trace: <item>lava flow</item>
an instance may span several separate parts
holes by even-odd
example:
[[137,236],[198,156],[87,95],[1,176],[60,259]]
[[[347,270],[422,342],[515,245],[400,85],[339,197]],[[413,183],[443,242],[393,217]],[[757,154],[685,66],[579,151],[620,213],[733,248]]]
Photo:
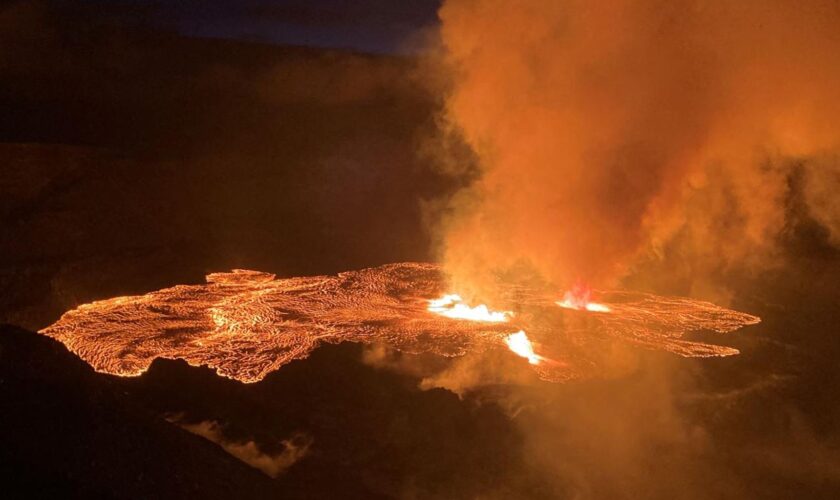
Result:
[[[469,307],[455,294],[444,295],[446,280],[439,266],[433,264],[403,263],[326,276],[277,279],[273,274],[242,270],[208,275],[206,284],[174,286],[140,296],[119,297],[86,304],[68,312],[41,333],[57,339],[100,372],[130,377],[145,372],[155,358],[182,359],[195,366],[206,365],[221,375],[245,382],[256,382],[291,361],[307,357],[319,344],[344,342],[381,343],[407,353],[428,352],[448,357],[495,349],[508,349],[527,359],[540,378],[553,382],[597,375],[598,355],[605,342],[615,341],[668,351],[686,357],[736,355],[736,349],[681,339],[686,332],[701,330],[728,332],[759,321],[757,317],[694,300],[625,292],[605,292],[609,314],[589,313],[589,306],[565,313],[555,305],[556,291],[507,288],[506,311],[492,311],[486,306]],[[534,353],[534,345],[540,346],[540,355]],[[586,316],[581,328],[579,315]]]

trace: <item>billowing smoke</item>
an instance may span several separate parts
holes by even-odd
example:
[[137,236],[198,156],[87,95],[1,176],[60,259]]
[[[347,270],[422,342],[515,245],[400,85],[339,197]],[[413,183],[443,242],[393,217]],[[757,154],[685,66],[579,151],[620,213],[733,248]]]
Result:
[[835,198],[840,179],[836,150],[840,144],[840,29],[840,3],[827,1],[700,1],[616,0],[600,2],[531,0],[447,0],[440,10],[442,44],[452,79],[446,105],[447,126],[460,132],[479,158],[480,176],[454,200],[444,227],[444,258],[459,287],[475,286],[488,269],[502,270],[525,264],[562,286],[580,279],[605,287],[637,270],[641,262],[672,260],[680,265],[671,270],[694,280],[726,266],[762,267],[774,261],[776,240],[785,227],[794,174],[802,179],[798,193],[813,218],[825,226],[835,243],[840,233],[840,209]]
[[[461,136],[477,156],[478,176],[451,202],[442,226],[443,257],[459,294],[481,293],[491,271],[534,270],[563,288],[580,279],[601,288],[621,284],[670,290],[720,300],[751,286],[734,274],[778,266],[780,279],[764,272],[751,276],[780,312],[746,344],[750,355],[725,363],[692,364],[624,349],[603,352],[603,379],[554,387],[515,387],[502,402],[521,429],[529,447],[526,459],[554,488],[541,496],[564,498],[715,498],[796,496],[796,490],[779,487],[814,477],[836,491],[838,466],[836,425],[818,420],[834,403],[817,404],[814,411],[787,398],[820,384],[837,349],[830,332],[834,323],[826,313],[836,300],[834,260],[796,264],[792,233],[807,225],[820,245],[840,245],[840,29],[840,3],[827,1],[723,0],[676,1],[646,0],[557,1],[446,0],[440,11],[442,44],[449,77],[443,129]],[[773,342],[794,342],[825,365],[795,364],[810,375],[799,380],[788,377]],[[461,392],[472,390],[483,375],[463,361],[458,367],[424,383]],[[779,319],[800,310],[813,311],[814,323]],[[770,410],[776,420],[763,429],[755,429],[756,416]]]

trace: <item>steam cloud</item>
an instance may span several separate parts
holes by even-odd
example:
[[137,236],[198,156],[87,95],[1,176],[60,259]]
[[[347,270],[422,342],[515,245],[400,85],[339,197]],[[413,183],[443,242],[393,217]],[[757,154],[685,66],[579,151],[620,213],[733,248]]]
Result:
[[172,420],[178,425],[189,432],[203,437],[208,440],[217,444],[228,453],[245,463],[263,472],[270,477],[275,478],[282,474],[289,467],[301,459],[307,454],[312,442],[311,438],[303,435],[296,435],[289,439],[282,441],[283,449],[280,453],[272,454],[263,452],[254,441],[237,441],[227,439],[223,434],[219,424],[214,421],[203,421],[196,423],[186,423]]
[[[459,288],[476,286],[484,269],[504,269],[524,262],[563,286],[579,278],[606,287],[636,270],[645,262],[673,259],[689,281],[700,279],[712,271],[733,266],[764,267],[776,259],[776,239],[785,226],[790,196],[800,196],[809,215],[825,227],[833,243],[840,243],[840,209],[834,195],[840,182],[837,154],[840,138],[836,117],[840,115],[840,29],[840,6],[836,2],[750,1],[551,1],[447,0],[440,10],[442,46],[453,78],[445,109],[448,128],[458,130],[478,156],[481,176],[454,199],[444,226],[444,259]],[[792,193],[791,177],[801,176],[800,193]]]
[[[461,135],[477,156],[480,175],[451,202],[442,225],[442,253],[456,290],[482,293],[490,270],[531,267],[563,287],[581,278],[601,288],[625,279],[655,287],[677,281],[692,287],[684,293],[721,300],[721,272],[762,270],[782,263],[789,256],[779,243],[798,217],[810,218],[822,227],[825,243],[840,246],[840,151],[840,58],[840,3],[824,1],[658,1],[654,0],[556,1],[446,0],[440,11],[443,52],[450,77],[443,130]],[[521,428],[528,445],[527,460],[553,485],[546,497],[589,498],[687,498],[784,497],[778,484],[800,484],[805,477],[837,487],[837,448],[822,441],[801,409],[782,398],[781,386],[794,384],[770,368],[760,372],[768,376],[731,392],[716,393],[703,370],[619,348],[607,355],[614,378],[558,387],[517,388],[501,401]],[[460,392],[470,391],[482,374],[463,360],[459,366],[423,383]],[[779,424],[753,431],[754,415],[765,410],[768,400],[775,402]],[[791,310],[834,290],[827,287],[791,304]],[[821,323],[816,323],[813,345],[827,349]],[[772,481],[756,481],[752,469],[764,470]],[[724,398],[742,410],[734,411],[713,398]],[[738,463],[749,463],[750,473],[737,470]]]

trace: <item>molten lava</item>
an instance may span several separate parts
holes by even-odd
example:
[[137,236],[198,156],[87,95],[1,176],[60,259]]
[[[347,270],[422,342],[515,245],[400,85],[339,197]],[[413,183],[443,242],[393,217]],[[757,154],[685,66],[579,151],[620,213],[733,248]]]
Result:
[[[431,264],[405,263],[324,276],[277,279],[273,274],[242,270],[208,275],[206,284],[175,286],[139,296],[118,297],[86,304],[68,312],[41,333],[59,340],[98,371],[128,377],[145,372],[155,358],[182,359],[195,366],[206,365],[221,375],[245,382],[256,382],[291,361],[307,357],[319,344],[347,342],[382,343],[406,353],[434,353],[445,357],[506,348],[527,359],[540,378],[551,382],[598,375],[599,356],[605,342],[618,342],[671,352],[686,357],[725,356],[737,354],[736,349],[681,339],[685,333],[700,330],[728,332],[760,321],[757,317],[694,300],[628,292],[610,292],[602,294],[610,313],[581,316],[564,312],[555,305],[556,291],[499,285],[505,308],[518,313],[492,311],[485,306],[470,307],[455,295],[443,295],[447,282],[439,266]],[[530,335],[543,352],[535,354]]]

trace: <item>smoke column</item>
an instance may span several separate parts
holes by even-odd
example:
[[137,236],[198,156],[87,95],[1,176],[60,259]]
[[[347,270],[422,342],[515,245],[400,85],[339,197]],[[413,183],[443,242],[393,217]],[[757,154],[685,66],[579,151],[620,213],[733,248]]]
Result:
[[824,1],[652,1],[447,0],[440,10],[442,43],[451,81],[445,109],[447,127],[457,129],[479,158],[480,177],[453,200],[443,228],[444,262],[457,283],[469,289],[490,271],[525,263],[563,287],[580,278],[597,286],[610,286],[644,261],[679,256],[698,274],[712,265],[763,265],[772,260],[775,239],[784,226],[793,169],[804,170],[804,200],[813,218],[824,225],[835,242],[840,234],[840,208],[831,194],[840,183],[837,155],[840,127],[840,3]]

